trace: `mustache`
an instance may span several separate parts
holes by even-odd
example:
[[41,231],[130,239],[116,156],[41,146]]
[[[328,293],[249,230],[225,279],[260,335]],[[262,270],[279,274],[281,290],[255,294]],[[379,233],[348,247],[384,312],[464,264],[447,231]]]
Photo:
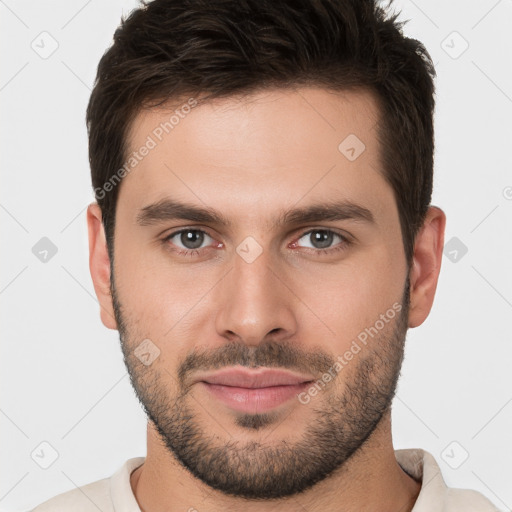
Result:
[[250,346],[237,342],[231,342],[218,348],[210,350],[204,349],[198,349],[188,354],[178,369],[178,378],[181,386],[185,387],[190,374],[195,371],[206,371],[215,370],[223,367],[239,365],[250,368],[265,367],[282,368],[319,375],[326,373],[335,363],[335,359],[330,355],[320,350],[310,351],[304,351],[288,343],[280,343],[269,341],[256,346]]

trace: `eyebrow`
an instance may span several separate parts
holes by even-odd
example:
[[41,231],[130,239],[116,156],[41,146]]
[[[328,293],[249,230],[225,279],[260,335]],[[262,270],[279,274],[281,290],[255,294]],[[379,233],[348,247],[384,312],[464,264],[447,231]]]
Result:
[[[291,225],[321,221],[351,220],[375,224],[375,218],[370,210],[351,201],[336,201],[317,203],[300,208],[296,208],[281,212],[281,214],[267,226],[271,229],[289,224]],[[208,207],[194,205],[170,199],[164,199],[144,207],[138,212],[136,219],[138,225],[147,226],[161,223],[172,220],[185,220],[228,227],[232,227],[232,222],[221,213]]]

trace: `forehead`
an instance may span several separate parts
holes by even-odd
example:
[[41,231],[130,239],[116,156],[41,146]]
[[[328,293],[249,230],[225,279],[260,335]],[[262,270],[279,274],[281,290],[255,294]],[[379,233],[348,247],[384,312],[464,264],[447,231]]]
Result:
[[335,92],[319,88],[301,88],[260,91],[244,98],[233,97],[211,100],[194,107],[194,98],[186,98],[161,108],[139,112],[130,129],[127,159],[132,158],[134,165],[123,179],[119,200],[135,212],[147,205],[169,197],[204,205],[233,215],[242,214],[252,218],[262,217],[266,209],[308,202],[350,200],[362,203],[378,214],[393,198],[392,191],[383,178],[380,164],[377,128],[379,112],[377,102],[372,94],[364,90]]

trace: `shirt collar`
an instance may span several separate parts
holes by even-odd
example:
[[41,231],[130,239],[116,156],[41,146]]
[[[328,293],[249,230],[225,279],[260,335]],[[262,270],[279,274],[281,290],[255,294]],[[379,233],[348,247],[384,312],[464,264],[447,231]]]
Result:
[[117,512],[141,512],[140,508],[133,493],[131,486],[130,477],[131,473],[145,462],[145,457],[137,457],[127,460],[119,470],[111,477],[110,482],[111,497],[114,511]]
[[403,449],[395,450],[395,456],[398,463],[405,472],[410,476],[421,483],[421,489],[413,508],[411,512],[442,512],[446,498],[447,487],[442,475],[441,471],[434,457],[428,452],[424,450],[416,448],[417,449]]

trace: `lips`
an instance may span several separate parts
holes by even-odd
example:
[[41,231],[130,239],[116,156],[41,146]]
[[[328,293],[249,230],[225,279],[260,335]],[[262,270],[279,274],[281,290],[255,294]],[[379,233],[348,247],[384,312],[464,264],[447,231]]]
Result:
[[202,381],[212,384],[253,389],[277,386],[296,385],[313,380],[312,376],[303,376],[282,370],[266,368],[248,369],[242,367],[240,368],[229,368],[201,377]]
[[208,394],[218,400],[231,409],[252,414],[266,412],[288,402],[309,386],[313,379],[312,375],[304,375],[284,370],[265,368],[250,369],[242,367],[232,367],[207,374],[199,375],[195,381],[204,388]]

